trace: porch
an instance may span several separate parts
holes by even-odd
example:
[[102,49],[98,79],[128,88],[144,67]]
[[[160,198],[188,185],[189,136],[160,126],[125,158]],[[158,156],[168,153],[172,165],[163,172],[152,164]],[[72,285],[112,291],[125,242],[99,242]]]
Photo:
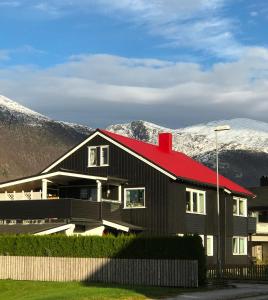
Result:
[[[87,226],[98,223],[109,226],[122,229],[128,232],[129,226],[120,225],[121,217],[120,208],[122,191],[121,186],[127,181],[123,179],[107,177],[100,177],[74,173],[63,171],[59,171],[51,173],[39,175],[12,181],[0,184],[0,224],[23,224],[58,223],[63,222],[68,224],[73,223],[79,227],[80,225]],[[116,223],[110,221],[116,219]]]
[[20,179],[0,184],[0,201],[29,200],[54,200],[70,198],[77,199],[95,201],[93,202],[110,201],[120,203],[121,201],[121,184],[127,180],[108,177],[101,177],[64,171],[58,171],[47,174],[44,174]]

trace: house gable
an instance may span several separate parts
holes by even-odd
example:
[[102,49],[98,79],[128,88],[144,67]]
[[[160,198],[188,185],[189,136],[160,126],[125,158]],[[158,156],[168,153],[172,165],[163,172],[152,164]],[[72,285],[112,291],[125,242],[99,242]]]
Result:
[[[68,165],[69,166],[68,170],[79,171],[85,170],[83,171],[88,174],[88,147],[98,146],[96,147],[105,146],[109,144],[112,144],[116,146],[145,163],[174,180],[176,180],[177,177],[171,173],[160,167],[144,157],[140,155],[134,151],[111,138],[106,135],[98,130],[95,132],[80,144],[76,146],[68,152],[45,169],[42,173],[48,172],[52,170],[56,170],[60,168],[64,165]],[[74,162],[70,164],[63,162],[73,156],[79,158],[79,161]],[[109,155],[112,155],[112,151],[110,150]],[[96,166],[96,168],[103,167],[101,166]],[[101,137],[103,139],[98,139],[97,137]]]

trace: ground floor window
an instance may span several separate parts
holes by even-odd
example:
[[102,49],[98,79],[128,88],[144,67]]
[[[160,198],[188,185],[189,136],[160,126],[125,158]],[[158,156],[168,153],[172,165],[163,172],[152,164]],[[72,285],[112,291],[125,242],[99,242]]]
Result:
[[232,243],[233,251],[233,255],[247,255],[247,237],[233,237]]
[[202,241],[203,247],[205,247],[206,255],[209,256],[213,256],[213,236],[209,235],[206,237],[206,241],[204,235],[198,235],[201,237]]
[[124,191],[124,208],[144,208],[145,206],[145,188],[126,188]]
[[208,234],[206,244],[206,248],[207,256],[213,256],[213,236],[209,235]]

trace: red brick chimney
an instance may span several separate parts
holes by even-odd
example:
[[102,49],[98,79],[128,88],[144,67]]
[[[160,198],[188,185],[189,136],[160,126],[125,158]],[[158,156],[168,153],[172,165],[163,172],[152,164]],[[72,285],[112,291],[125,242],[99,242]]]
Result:
[[159,133],[158,140],[158,142],[160,150],[161,150],[165,152],[171,152],[172,150],[172,134],[170,133]]

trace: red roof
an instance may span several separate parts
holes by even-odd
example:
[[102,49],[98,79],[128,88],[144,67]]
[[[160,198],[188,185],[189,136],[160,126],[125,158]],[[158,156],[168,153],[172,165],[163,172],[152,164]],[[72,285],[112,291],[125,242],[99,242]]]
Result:
[[[159,148],[159,146],[147,143],[120,135],[104,130],[99,130],[104,134],[109,137],[135,152],[164,170],[176,177],[187,180],[194,181],[202,183],[216,186],[216,172],[191,158],[183,153],[175,151],[166,152]],[[221,175],[220,174],[219,180],[220,186],[227,189],[240,194],[244,194],[250,196],[254,196],[250,191]]]

